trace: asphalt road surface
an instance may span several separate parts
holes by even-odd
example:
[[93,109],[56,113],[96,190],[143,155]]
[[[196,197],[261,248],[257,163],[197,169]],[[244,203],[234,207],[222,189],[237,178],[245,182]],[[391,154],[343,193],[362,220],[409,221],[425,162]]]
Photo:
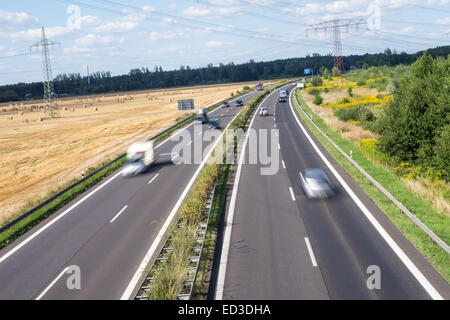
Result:
[[[237,176],[227,213],[215,299],[411,299],[450,298],[448,284],[402,234],[393,225],[319,143],[307,128],[306,131],[330,164],[354,193],[356,200],[345,189],[315,149],[300,126],[298,121],[306,128],[304,122],[296,118],[291,104],[278,102],[278,90],[269,96],[261,105],[268,108],[270,115],[263,117],[255,115],[251,128],[273,130],[276,140],[267,139],[268,151],[274,142],[279,156],[279,171],[273,175],[262,175],[260,169],[269,165],[243,163],[237,170]],[[316,200],[307,199],[301,186],[300,172],[304,173],[305,168],[320,168],[325,171],[336,191],[336,195],[330,199]],[[363,212],[357,201],[361,202],[375,219],[373,224]],[[250,141],[245,147],[245,159],[249,159]],[[383,235],[385,231],[390,239],[389,243]],[[374,279],[374,271],[381,276]],[[373,286],[379,284],[379,288]]]
[[[127,289],[129,297],[133,298],[129,287],[132,279],[140,276],[138,269],[162,226],[177,203],[199,167],[199,163],[175,165],[172,161],[172,148],[180,142],[167,139],[157,146],[154,154],[160,154],[158,161],[144,174],[131,178],[125,178],[120,175],[120,170],[90,190],[83,194],[8,246],[0,251],[0,299],[122,299]],[[229,108],[218,108],[209,114],[209,118],[220,119],[222,129],[230,122],[240,109],[233,101]],[[81,290],[69,289],[67,283],[73,274],[65,271],[68,266],[79,266],[81,281]],[[198,125],[190,125],[185,130],[194,138],[194,128],[199,129]],[[202,149],[210,148],[212,143],[202,142]],[[245,102],[257,92],[253,92],[243,97]],[[184,141],[191,148],[196,144]],[[207,130],[203,124],[203,133]]]

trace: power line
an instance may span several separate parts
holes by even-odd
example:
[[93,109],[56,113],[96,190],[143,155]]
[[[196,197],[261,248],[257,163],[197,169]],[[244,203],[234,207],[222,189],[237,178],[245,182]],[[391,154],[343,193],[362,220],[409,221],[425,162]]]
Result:
[[46,102],[47,112],[50,118],[52,118],[56,115],[53,109],[52,104],[53,80],[50,60],[49,47],[58,44],[57,42],[49,41],[48,40],[45,33],[44,27],[42,27],[42,40],[30,46],[30,52],[34,48],[42,50],[42,54],[44,77],[43,86],[44,84],[44,99]]
[[366,21],[363,19],[341,19],[335,20],[322,22],[317,24],[311,25],[305,31],[307,36],[308,31],[314,30],[315,31],[320,30],[324,30],[333,29],[334,49],[334,66],[341,74],[343,71],[342,44],[341,39],[341,35],[340,31],[342,27],[346,27],[348,29],[349,26],[354,26],[357,28],[359,25],[366,24]]
[[30,52],[27,53],[14,54],[12,55],[0,56],[0,59],[3,59],[15,57],[24,56],[34,54]]

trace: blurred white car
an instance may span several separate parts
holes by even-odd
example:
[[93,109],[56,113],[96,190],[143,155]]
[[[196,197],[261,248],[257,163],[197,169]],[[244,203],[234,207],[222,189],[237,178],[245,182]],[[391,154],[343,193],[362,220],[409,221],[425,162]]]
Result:
[[268,115],[268,111],[267,107],[261,107],[259,111],[259,116],[266,116]]
[[307,197],[311,199],[321,199],[329,197],[335,194],[334,193],[329,181],[328,177],[322,169],[306,169],[303,176],[301,174],[301,180],[302,186]]

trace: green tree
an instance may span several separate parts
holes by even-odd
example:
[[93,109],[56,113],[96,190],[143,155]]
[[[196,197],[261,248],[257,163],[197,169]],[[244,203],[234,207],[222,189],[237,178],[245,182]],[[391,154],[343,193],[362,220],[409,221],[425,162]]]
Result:
[[447,180],[450,180],[450,125],[448,124],[443,127],[441,132],[436,140],[436,144],[434,148],[435,157],[434,158],[434,166],[437,170],[441,172],[443,177]]
[[[434,59],[425,52],[411,67],[411,69],[400,78],[393,94],[393,100],[387,108],[385,114],[380,120],[381,139],[379,145],[382,151],[392,156],[395,160],[411,162],[418,165],[427,166],[432,165],[435,152],[443,146],[435,148],[439,135],[450,122],[450,90],[450,57]],[[441,152],[441,159],[445,159]]]
[[341,72],[338,68],[334,67],[333,66],[332,73],[333,77],[337,77],[341,76]]
[[313,103],[317,105],[318,105],[322,104],[323,100],[323,98],[318,94],[314,96]]
[[320,77],[314,76],[311,81],[312,85],[315,87],[321,86],[323,85],[323,81]]

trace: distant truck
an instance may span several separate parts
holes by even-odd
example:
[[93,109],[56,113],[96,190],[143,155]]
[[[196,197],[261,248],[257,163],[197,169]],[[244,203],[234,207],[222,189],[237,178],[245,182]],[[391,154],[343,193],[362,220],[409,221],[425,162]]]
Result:
[[134,176],[144,172],[156,161],[154,153],[153,141],[146,141],[144,142],[137,142],[132,144],[127,150],[127,160],[122,171],[122,176]]
[[287,100],[288,95],[287,91],[283,90],[281,92],[280,90],[279,102],[286,102]]
[[209,121],[206,110],[205,108],[201,108],[197,110],[197,115],[195,121],[197,123],[205,124],[209,122]]

